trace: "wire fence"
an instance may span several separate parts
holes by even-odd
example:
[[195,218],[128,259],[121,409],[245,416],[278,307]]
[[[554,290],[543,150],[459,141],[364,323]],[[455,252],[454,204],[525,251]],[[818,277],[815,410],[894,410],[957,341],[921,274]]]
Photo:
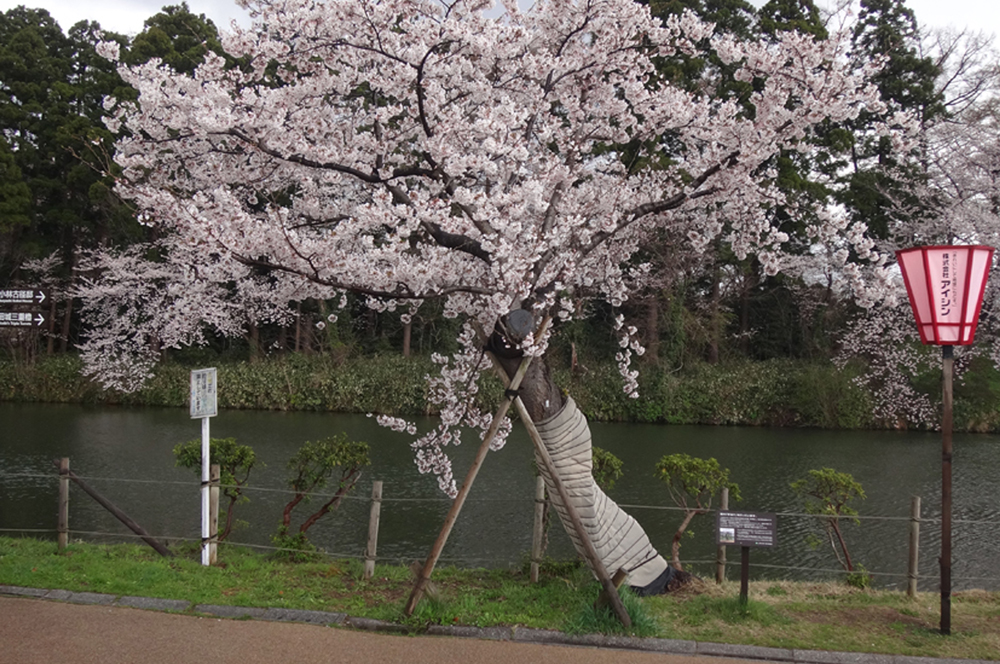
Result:
[[[195,481],[144,479],[82,475],[77,474],[78,478],[88,482],[173,486],[198,489],[202,483]],[[769,570],[842,576],[846,573],[844,569],[753,562],[751,567]],[[921,524],[938,524],[942,519],[935,517],[892,516],[859,514],[841,518],[847,520],[897,522],[910,522],[917,521]],[[302,549],[231,540],[218,541],[221,546],[246,548],[277,553],[302,554]],[[139,535],[129,533],[70,529],[67,533],[75,538],[109,538],[115,540],[142,539]],[[221,490],[234,489],[249,493],[256,492],[294,497],[297,493],[292,489],[226,484],[216,484]],[[425,503],[452,504],[451,499],[444,497],[395,497],[384,495],[380,499],[381,503]],[[0,479],[33,479],[57,484],[59,477],[57,473],[16,472],[0,474]],[[372,556],[365,553],[362,546],[355,552],[325,550],[317,547],[317,553],[336,559],[371,560]],[[439,560],[451,563],[469,565],[485,564],[495,566],[498,561],[491,557],[443,556]],[[623,509],[677,512],[684,512],[685,508],[672,505],[651,505],[618,503]],[[469,498],[466,503],[497,503],[510,504],[535,502],[534,497],[511,497],[507,498]],[[57,535],[56,528],[4,528],[0,532],[46,536]],[[421,560],[425,555],[425,551],[415,551],[410,554],[373,557],[381,562]],[[172,534],[150,535],[163,542],[201,543],[200,538]],[[984,582],[1000,585],[1000,576],[953,576],[952,581]],[[828,515],[788,511],[773,512],[777,517],[787,517],[826,520]],[[905,579],[913,573],[864,570],[868,576],[889,579]],[[999,526],[999,519],[953,519],[952,524]],[[715,566],[719,561],[715,559],[686,560],[685,564],[694,567]],[[342,495],[342,500],[370,503],[372,498],[362,495]],[[314,499],[335,498],[336,493],[319,491],[310,494]],[[704,514],[715,514],[718,509],[709,509]],[[730,560],[727,565],[734,567],[739,564]]]

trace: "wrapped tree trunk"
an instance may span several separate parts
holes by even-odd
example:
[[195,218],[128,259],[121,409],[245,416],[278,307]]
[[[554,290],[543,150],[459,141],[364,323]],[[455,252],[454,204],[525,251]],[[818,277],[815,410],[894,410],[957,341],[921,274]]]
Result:
[[[638,595],[649,595],[663,593],[673,574],[673,570],[651,544],[647,535],[635,519],[626,513],[597,486],[592,474],[592,440],[588,422],[571,397],[564,397],[553,381],[543,357],[531,364],[519,391],[519,395],[535,425],[562,481],[606,570],[624,569],[629,574],[628,583]],[[539,463],[539,468],[562,524],[578,552],[586,559],[580,542],[544,464]],[[514,357],[505,357],[495,334],[491,348],[509,377],[520,361]]]
[[[587,532],[607,570],[625,569],[629,573],[628,584],[640,595],[661,593],[672,575],[665,559],[659,555],[641,526],[598,487],[592,473],[592,439],[587,419],[569,396],[560,411],[551,417],[536,424],[561,480],[565,484]],[[576,532],[571,526],[564,506],[557,492],[551,490],[552,479],[539,463],[540,472],[546,483],[554,506],[577,551],[582,552],[582,545]]]

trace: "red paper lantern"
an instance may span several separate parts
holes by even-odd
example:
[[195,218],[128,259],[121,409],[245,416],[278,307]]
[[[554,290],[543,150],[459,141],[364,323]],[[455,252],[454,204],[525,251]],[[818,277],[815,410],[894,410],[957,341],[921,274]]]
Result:
[[994,248],[980,245],[945,245],[918,247],[897,251],[896,256],[901,269],[921,339],[924,344],[947,345],[968,345],[973,343]]

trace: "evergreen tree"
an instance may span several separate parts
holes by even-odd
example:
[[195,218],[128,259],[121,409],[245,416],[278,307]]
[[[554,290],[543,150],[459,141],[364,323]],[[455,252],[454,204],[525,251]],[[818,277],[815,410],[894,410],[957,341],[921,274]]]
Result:
[[128,51],[121,59],[128,64],[133,65],[146,62],[153,58],[158,58],[178,73],[191,74],[202,63],[206,54],[212,52],[228,58],[221,45],[217,28],[214,23],[203,14],[193,14],[186,1],[180,4],[164,6],[160,12],[145,21],[144,30],[133,39]]
[[930,58],[920,56],[918,51],[919,31],[915,15],[902,0],[861,0],[861,7],[852,37],[852,56],[859,67],[875,58],[885,59],[884,67],[874,78],[887,109],[880,113],[867,110],[845,126],[850,135],[842,134],[831,141],[831,147],[845,144],[849,150],[844,161],[833,160],[827,167],[840,170],[847,165],[846,186],[838,200],[858,219],[864,220],[876,235],[883,238],[889,235],[894,224],[903,220],[901,209],[920,207],[910,194],[923,177],[923,168],[918,164],[902,163],[888,139],[871,132],[872,126],[898,112],[911,112],[924,128],[946,113],[943,100],[935,85],[939,70]]

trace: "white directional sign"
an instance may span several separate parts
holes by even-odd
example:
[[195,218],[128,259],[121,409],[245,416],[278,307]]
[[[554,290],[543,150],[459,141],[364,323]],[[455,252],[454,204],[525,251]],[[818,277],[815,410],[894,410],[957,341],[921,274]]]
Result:
[[26,311],[0,311],[0,327],[40,327],[44,324],[46,319],[43,314]]
[[40,305],[48,299],[48,294],[45,290],[30,288],[2,288],[0,291],[0,304],[17,304]]

